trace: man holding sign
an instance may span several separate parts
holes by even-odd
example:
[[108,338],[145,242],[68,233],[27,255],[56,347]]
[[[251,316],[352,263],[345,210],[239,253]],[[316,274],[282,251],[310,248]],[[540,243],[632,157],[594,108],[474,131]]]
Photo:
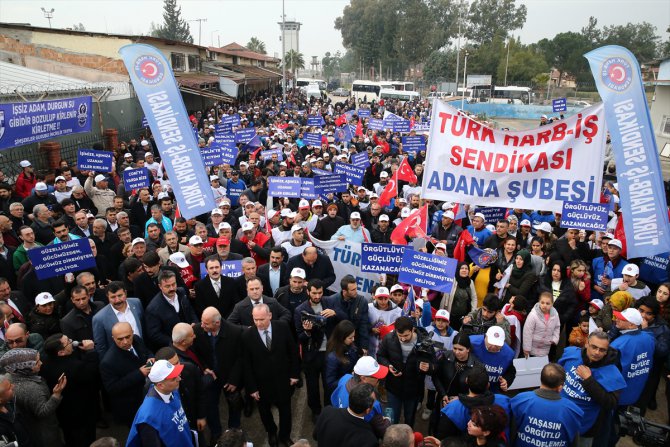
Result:
[[[98,211],[97,217],[103,217],[104,219],[105,210],[114,206],[114,198],[116,195],[114,191],[108,188],[109,180],[105,175],[101,174],[96,175],[94,171],[90,171],[84,185],[84,190],[88,196],[93,202]],[[93,182],[95,179],[95,186],[93,186]]]

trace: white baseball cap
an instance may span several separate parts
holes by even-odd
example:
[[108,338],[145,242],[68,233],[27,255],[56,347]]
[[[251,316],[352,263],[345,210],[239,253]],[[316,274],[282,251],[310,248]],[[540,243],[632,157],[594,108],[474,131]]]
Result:
[[124,158],[132,158],[133,156],[130,152],[126,152],[124,155]]
[[350,214],[350,219],[361,219],[360,213],[355,211]]
[[312,202],[312,207],[323,206],[322,202],[320,201],[322,200],[317,199]]
[[520,226],[524,226],[531,227],[531,224],[529,220],[528,219],[524,219],[520,222]]
[[388,288],[384,287],[378,287],[375,292],[375,297],[386,296],[384,297],[389,297],[390,293]]
[[217,230],[220,231],[223,229],[232,229],[232,226],[227,222],[221,222],[219,225]]
[[639,267],[633,263],[629,263],[623,268],[622,273],[622,274],[632,276],[638,275],[639,273]]
[[449,312],[445,309],[441,309],[437,311],[434,318],[437,319],[442,319],[448,321],[450,321],[450,316]]
[[186,268],[190,265],[189,264],[185,258],[184,254],[180,252],[174,252],[176,253],[172,253],[169,257],[169,260],[181,268]]
[[628,308],[620,312],[618,311],[613,311],[613,315],[618,319],[623,320],[638,326],[642,324],[642,318],[641,314],[639,310],[634,308]]
[[55,178],[55,182],[64,181],[66,181],[66,179],[62,176],[58,176]]
[[24,160],[19,163],[20,167],[22,167],[23,168],[32,166],[29,160]]
[[209,181],[219,180],[219,179],[218,175],[210,175],[209,179],[211,180]]
[[38,191],[47,191],[48,189],[46,183],[42,182],[37,182],[35,186],[35,190]]
[[56,302],[52,295],[48,292],[43,292],[38,294],[35,298],[35,304],[38,305],[44,305],[52,302]]
[[423,299],[416,299],[415,301],[415,305],[416,309],[423,310],[423,307],[424,303]]
[[546,222],[542,222],[539,224],[534,226],[533,228],[536,230],[540,230],[546,233],[552,233],[553,229],[550,223]]
[[453,211],[449,210],[448,210],[443,213],[442,218],[449,218],[453,220],[455,216],[454,215]]
[[442,210],[447,211],[445,210],[450,210],[454,208],[454,204],[451,202],[446,202],[442,204]]
[[396,291],[400,291],[404,293],[404,291],[403,287],[399,284],[396,284],[392,286],[390,290],[390,293],[392,293]]
[[505,335],[504,331],[501,327],[497,326],[491,326],[486,333],[486,341],[493,346],[497,346],[502,347],[505,343]]
[[145,240],[142,238],[138,237],[138,238],[133,239],[131,243],[131,247],[133,247],[138,244],[141,243],[146,244]]
[[211,215],[215,215],[215,214],[219,215],[223,215],[223,214],[222,210],[218,208],[214,208],[211,212]]
[[201,237],[197,235],[194,235],[190,237],[189,241],[189,245],[193,245],[202,244],[204,243]]
[[620,249],[622,249],[622,242],[618,239],[611,239],[608,243],[608,245],[612,245],[617,247]]
[[142,140],[141,142],[141,146],[148,146],[149,144],[150,143],[146,140]]
[[299,203],[299,208],[303,209],[306,208],[310,208],[310,205],[308,201],[304,199],[301,199]]
[[388,172],[384,171],[383,170],[380,174],[380,178],[385,178],[389,177],[389,176]]
[[172,365],[169,361],[165,360],[157,360],[152,367],[148,375],[149,380],[153,383],[158,383],[164,381],[164,380],[178,377],[181,373],[185,365],[181,364]]
[[601,310],[602,309],[604,304],[602,300],[598,299],[592,299],[589,303],[589,305],[591,305],[595,307],[599,310]]
[[371,356],[362,356],[356,363],[354,367],[354,373],[360,376],[364,376],[373,377],[379,379],[385,378],[388,373],[388,367],[380,364]]
[[268,219],[272,219],[274,216],[278,214],[278,211],[274,210],[269,210],[267,213],[267,215]]
[[303,229],[303,227],[302,226],[298,224],[294,224],[291,228],[291,233],[295,232],[296,231],[302,231]]
[[105,176],[102,174],[97,174],[94,179],[96,183],[102,182],[107,180]]
[[486,221],[486,217],[485,216],[483,213],[475,213],[474,216],[475,217],[481,218],[482,220]]
[[446,244],[440,242],[436,244],[435,245],[435,249],[441,249],[445,251],[447,250],[446,245]]
[[148,151],[149,152],[145,152],[145,155],[144,153],[145,158],[150,156],[153,157],[153,153]]
[[242,230],[243,232],[250,231],[254,229],[254,224],[251,222],[245,222],[242,226]]
[[302,279],[306,279],[306,273],[304,269],[296,267],[297,268],[293,268],[290,274],[290,277],[298,277]]
[[378,220],[380,221],[384,221],[388,222],[390,220],[388,215],[384,214],[383,214],[381,215],[380,215]]

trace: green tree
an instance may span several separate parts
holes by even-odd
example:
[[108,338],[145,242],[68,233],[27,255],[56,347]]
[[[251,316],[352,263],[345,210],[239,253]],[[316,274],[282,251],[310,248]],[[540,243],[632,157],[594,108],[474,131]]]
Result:
[[80,21],[78,24],[74,24],[72,28],[72,30],[77,31],[86,31],[85,27]]
[[590,71],[586,60],[582,55],[594,48],[593,45],[583,34],[571,32],[557,34],[552,40],[544,39],[540,40],[537,44],[539,49],[543,51],[547,64],[551,67],[558,69],[560,72],[558,83],[559,88],[567,72],[578,79],[584,79],[590,77]]
[[340,74],[341,72],[341,67],[340,67],[342,56],[338,50],[333,56],[330,52],[326,52],[325,55],[322,59],[321,63],[323,74],[326,79],[330,79]]
[[[670,57],[670,38],[669,38],[664,42],[660,44],[659,45],[658,52],[659,58],[666,58]],[[666,33],[670,33],[670,26],[666,31]]]
[[601,40],[602,35],[601,31],[597,27],[597,20],[594,16],[589,17],[589,22],[587,26],[582,28],[581,32],[584,36],[594,47],[595,49],[598,45]]
[[[432,51],[426,60],[423,71],[424,79],[431,81],[436,81],[441,79],[446,80],[454,77],[453,72],[455,69],[455,51],[438,51]],[[449,71],[451,67],[451,72]]]
[[526,20],[527,13],[527,9],[525,5],[516,6],[516,0],[474,0],[470,6],[468,17],[467,35],[468,39],[476,45],[481,45],[493,42],[495,37],[499,37],[504,40],[508,37],[511,31],[522,28]]
[[655,26],[647,22],[637,23],[638,24],[629,23],[622,25],[605,27],[602,32],[601,45],[619,45],[624,47],[631,51],[641,63],[652,60],[657,57],[657,48],[661,39]]
[[[482,45],[478,47],[470,46],[467,47],[468,56],[467,69],[467,73],[472,74],[492,75],[494,84],[502,84],[502,79],[497,78],[498,68],[501,62],[504,64],[506,55],[506,48],[503,36],[496,36],[490,44]],[[461,72],[459,78],[462,80],[464,66],[462,61],[460,67]]]
[[161,25],[156,27],[152,27],[151,36],[188,43],[193,43],[193,37],[191,36],[189,24],[181,18],[181,7],[177,6],[177,0],[164,0],[164,10],[163,17],[164,23]]
[[286,66],[292,73],[294,81],[294,86],[297,78],[296,74],[298,69],[305,69],[304,55],[292,49],[287,52],[284,59]]
[[530,81],[539,73],[548,73],[549,67],[542,53],[536,45],[523,46],[517,40],[511,40],[509,46],[509,63],[507,60],[506,48],[505,53],[501,55],[497,71],[497,80],[499,85],[503,85],[505,80],[505,68],[507,65],[507,85],[521,81],[526,82]]
[[256,37],[251,37],[249,41],[246,46],[248,49],[254,52],[262,54],[267,54],[266,49],[265,43]]

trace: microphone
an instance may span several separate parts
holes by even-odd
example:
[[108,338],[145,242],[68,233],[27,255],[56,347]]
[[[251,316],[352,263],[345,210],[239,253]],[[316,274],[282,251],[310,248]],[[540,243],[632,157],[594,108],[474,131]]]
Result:
[[422,433],[418,432],[414,432],[414,447],[419,447],[423,446],[423,444],[424,438]]
[[72,341],[72,344],[73,348],[78,348],[76,347],[80,346],[80,342],[75,340],[76,341]]

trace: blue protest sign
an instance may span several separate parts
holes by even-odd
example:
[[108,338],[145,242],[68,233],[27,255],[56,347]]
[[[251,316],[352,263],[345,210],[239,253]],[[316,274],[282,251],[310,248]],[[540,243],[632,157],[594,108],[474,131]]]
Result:
[[348,186],[348,183],[344,174],[334,174],[328,175],[318,176],[314,178],[314,189],[316,194],[324,196],[331,193],[346,191]]
[[211,146],[205,147],[200,148],[201,155],[203,160],[204,166],[215,166],[223,164],[223,147],[213,144]]
[[367,118],[371,116],[371,110],[369,109],[359,108],[357,113],[358,113],[359,118]]
[[351,141],[352,137],[352,133],[351,129],[349,125],[345,125],[335,129],[334,136],[335,142],[339,143],[340,142],[347,142]]
[[484,214],[486,223],[490,223],[495,225],[498,220],[504,219],[507,212],[507,208],[491,207],[478,207],[476,208],[476,212]]
[[552,108],[553,112],[562,112],[567,111],[567,102],[566,98],[559,98],[557,99],[553,99],[552,102]]
[[370,118],[368,125],[368,129],[379,131],[383,131],[385,129],[384,125],[384,121],[381,119]]
[[303,136],[303,141],[306,145],[317,146],[321,146],[322,140],[322,134],[320,133],[310,132],[306,132]]
[[72,241],[30,249],[26,252],[34,268],[38,279],[42,280],[72,272],[93,268],[96,266],[95,258],[93,255],[89,240],[86,238],[81,238]]
[[640,266],[640,278],[647,284],[660,284],[668,281],[668,264],[670,261],[670,252],[668,252],[644,258]]
[[213,148],[218,148],[219,152],[217,161],[219,162],[213,165],[227,164],[234,165],[238,155],[239,150],[235,143],[235,135],[231,133],[225,134],[216,134],[213,142],[210,147]]
[[307,199],[315,199],[319,196],[315,193],[314,178],[301,178],[301,182],[300,197]]
[[319,116],[308,116],[307,119],[307,126],[312,127],[312,126],[317,127],[322,127],[325,123],[325,122],[322,116],[318,115]]
[[232,148],[236,147],[235,134],[231,133],[220,133],[222,134],[217,133],[214,138],[213,144],[221,147],[225,147]]
[[335,174],[344,174],[348,183],[358,186],[361,186],[363,183],[363,178],[365,174],[365,168],[360,167],[345,163],[336,163],[334,171]]
[[240,118],[239,114],[234,114],[232,115],[227,115],[222,117],[221,119],[221,123],[233,126],[240,126],[241,122],[241,118]]
[[316,168],[312,168],[312,172],[316,175],[318,176],[325,175],[330,175],[334,174],[330,171]]
[[233,130],[231,129],[233,128],[232,124],[228,123],[220,123],[215,125],[215,133],[216,135],[223,134],[232,134]]
[[244,129],[240,129],[235,132],[235,143],[249,143],[256,135],[256,128],[246,128]]
[[221,264],[221,275],[229,277],[234,278],[238,277],[242,275],[242,261],[223,261]]
[[385,244],[377,243],[363,243],[361,253],[361,271],[366,272],[393,274],[399,274],[403,255],[407,247],[406,245]]
[[284,197],[297,198],[301,197],[301,189],[302,183],[300,177],[284,177],[274,176],[268,178],[268,195],[275,197]]
[[44,101],[0,104],[0,150],[29,144],[47,139],[59,137],[76,133],[87,132],[91,131],[92,105],[92,96],[79,97]]
[[150,186],[150,178],[148,169],[145,166],[144,168],[130,169],[123,171],[123,177],[124,187],[127,193],[135,189],[145,188]]
[[358,166],[363,168],[367,168],[370,164],[370,160],[368,155],[366,151],[358,153],[356,153],[351,155],[351,162],[354,166]]
[[277,149],[273,149],[262,151],[260,153],[260,158],[264,160],[268,160],[271,159],[273,154],[277,154],[278,156],[278,160],[283,160],[283,150],[280,148],[275,148]]
[[391,129],[392,127],[393,132],[406,133],[410,132],[410,122],[411,121],[402,119],[398,121],[393,121],[392,124]]
[[404,151],[417,151],[426,150],[426,143],[422,135],[417,135],[415,136],[404,136],[401,138]]
[[148,128],[149,126],[146,116],[144,116],[142,120],[142,127],[144,128]]
[[402,260],[398,282],[410,284],[425,288],[442,292],[450,292],[453,285],[455,272],[458,262],[454,259],[413,250],[405,250]]
[[95,171],[107,173],[113,171],[113,152],[100,151],[92,149],[79,149],[77,155],[77,166],[80,171]]
[[123,47],[119,50],[136,94],[149,123],[164,166],[169,178],[182,216],[187,219],[210,212],[217,206],[214,197],[198,146],[198,141],[191,124],[170,64],[159,50],[147,44],[131,44]]
[[581,202],[573,202],[565,201],[563,204],[560,226],[562,228],[572,228],[599,231],[605,231],[609,218],[609,204]]

